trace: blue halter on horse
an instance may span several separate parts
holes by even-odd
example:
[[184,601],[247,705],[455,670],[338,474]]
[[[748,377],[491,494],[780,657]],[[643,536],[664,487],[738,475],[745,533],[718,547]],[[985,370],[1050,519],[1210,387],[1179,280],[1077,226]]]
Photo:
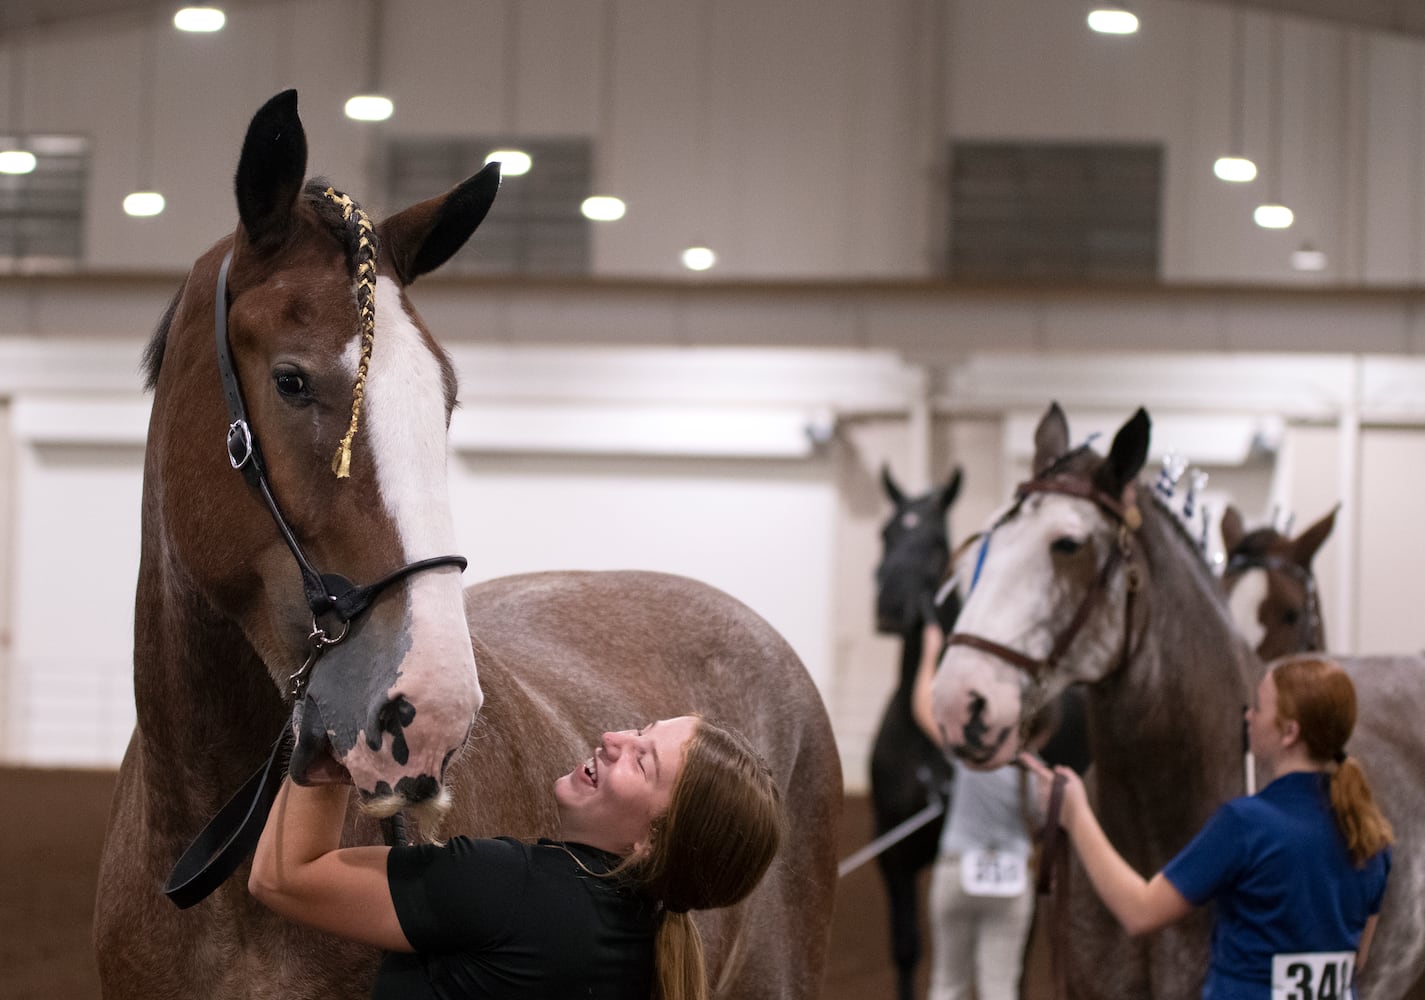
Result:
[[[227,334],[227,276],[233,255],[229,250],[219,267],[214,308],[214,328],[218,368],[229,418],[226,445],[228,460],[262,499],[301,573],[304,593],[312,618],[309,657],[290,677],[287,695],[295,702],[294,713],[299,712],[311,671],[324,651],[345,639],[352,621],[364,613],[384,590],[418,571],[450,565],[466,568],[468,560],[458,555],[431,557],[406,564],[372,583],[358,586],[339,574],[318,572],[303,550],[272,494],[258,439],[249,422]],[[210,821],[176,863],[163,891],[178,906],[185,909],[203,900],[230,875],[255,846],[279,787],[283,762],[293,740],[291,717],[284,723],[268,759]],[[319,621],[329,615],[340,620],[340,630],[330,636]],[[397,824],[388,826],[388,839],[398,839]],[[367,310],[363,310],[367,338],[372,320]]]

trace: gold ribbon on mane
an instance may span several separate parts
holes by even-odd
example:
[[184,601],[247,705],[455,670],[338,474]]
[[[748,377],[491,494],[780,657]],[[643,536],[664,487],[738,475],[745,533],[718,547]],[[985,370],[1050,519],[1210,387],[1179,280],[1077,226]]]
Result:
[[356,255],[356,294],[361,332],[360,358],[353,393],[352,411],[348,428],[333,459],[332,468],[338,478],[349,478],[350,470],[351,444],[357,431],[374,339],[374,323],[376,260],[373,224],[365,212],[346,195],[328,187],[324,193],[327,198],[341,208],[344,221],[351,223],[354,219],[358,235],[358,245]]

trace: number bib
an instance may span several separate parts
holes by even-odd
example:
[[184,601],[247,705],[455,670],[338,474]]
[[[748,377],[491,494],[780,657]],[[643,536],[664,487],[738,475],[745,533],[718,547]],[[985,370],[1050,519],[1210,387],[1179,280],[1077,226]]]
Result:
[[1016,897],[1024,892],[1028,885],[1026,858],[1021,854],[988,850],[966,851],[961,857],[961,882],[964,893],[971,896],[994,897]]
[[1350,1000],[1355,957],[1354,952],[1320,952],[1316,953],[1276,954],[1272,960],[1272,1000]]

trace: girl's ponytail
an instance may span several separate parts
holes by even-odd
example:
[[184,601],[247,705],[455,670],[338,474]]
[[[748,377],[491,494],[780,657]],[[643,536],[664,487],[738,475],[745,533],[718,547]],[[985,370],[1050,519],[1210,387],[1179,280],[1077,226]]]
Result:
[[665,910],[655,940],[655,985],[654,1000],[706,1000],[708,992],[701,936],[696,924],[688,912],[674,912]]
[[1332,808],[1354,864],[1358,867],[1394,841],[1392,826],[1378,808],[1361,767],[1353,758],[1347,757],[1336,765],[1330,784]]

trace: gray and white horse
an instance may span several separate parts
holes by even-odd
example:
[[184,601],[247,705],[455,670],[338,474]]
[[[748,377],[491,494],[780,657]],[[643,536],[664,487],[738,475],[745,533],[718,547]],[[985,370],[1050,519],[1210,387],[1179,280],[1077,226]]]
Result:
[[[1006,764],[1020,749],[1022,728],[1035,711],[1072,682],[1088,688],[1093,769],[1089,782],[1090,799],[1112,843],[1138,872],[1151,876],[1175,855],[1224,800],[1243,793],[1241,713],[1265,667],[1234,628],[1218,581],[1177,520],[1136,482],[1147,453],[1150,421],[1142,409],[1120,429],[1106,457],[1085,447],[1071,450],[1064,413],[1053,404],[1038,426],[1033,475],[990,529],[978,576],[941,663],[935,684],[935,714],[947,742],[959,755],[988,767]],[[1425,961],[1425,783],[1419,779],[1425,748],[1418,721],[1425,716],[1425,660],[1409,656],[1342,659],[1357,686],[1360,714],[1349,752],[1358,757],[1397,835],[1391,880],[1368,966],[1360,982],[1362,1000],[1412,996]],[[1187,1000],[1198,997],[1208,961],[1209,920],[1205,910],[1146,938],[1130,939],[1093,894],[1077,864],[1070,880],[1068,980],[1075,997]]]

